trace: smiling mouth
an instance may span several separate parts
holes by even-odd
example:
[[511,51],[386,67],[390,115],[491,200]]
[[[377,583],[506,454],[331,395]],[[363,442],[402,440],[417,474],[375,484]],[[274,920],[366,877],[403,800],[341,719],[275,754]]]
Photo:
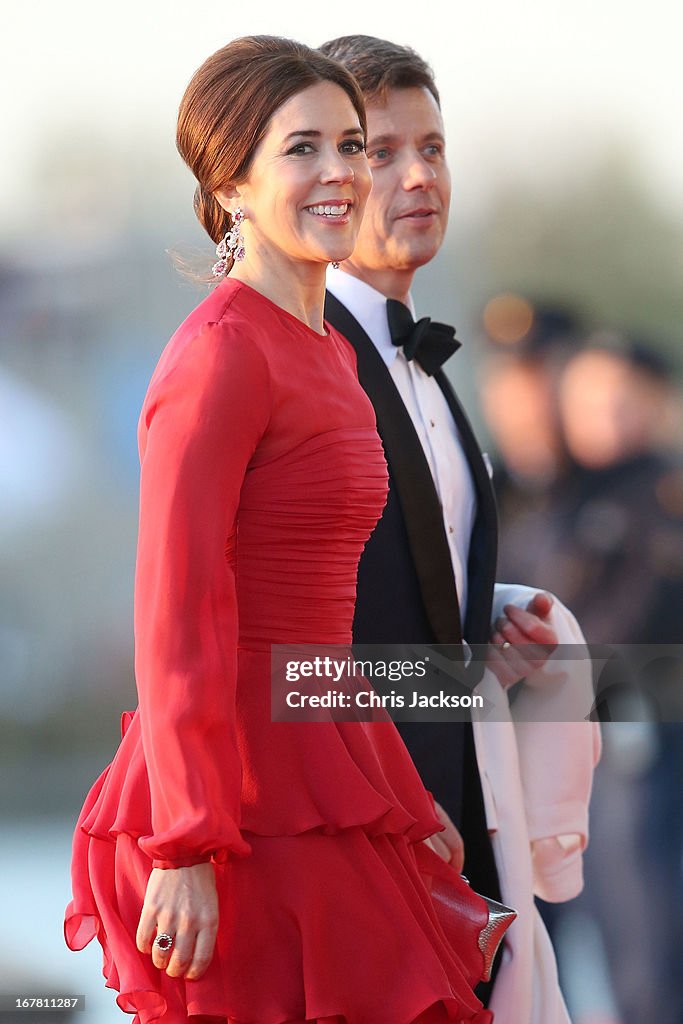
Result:
[[339,204],[322,204],[306,207],[306,211],[313,215],[327,218],[342,217],[346,215],[351,208],[351,204],[347,202]]

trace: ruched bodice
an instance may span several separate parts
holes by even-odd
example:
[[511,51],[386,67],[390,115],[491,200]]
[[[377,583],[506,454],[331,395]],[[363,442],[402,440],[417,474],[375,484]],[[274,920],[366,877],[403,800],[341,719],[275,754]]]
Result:
[[[140,707],[124,715],[122,741],[113,759],[87,795],[74,841],[74,899],[67,912],[66,937],[72,948],[80,948],[96,934],[103,944],[106,977],[138,1024],[184,1024],[192,1012],[257,1024],[330,1018],[350,1024],[407,1024],[432,1006],[444,1005],[442,1020],[488,1022],[469,986],[483,963],[475,938],[488,917],[482,900],[462,960],[439,926],[412,847],[440,828],[434,808],[392,722],[272,722],[270,711],[270,648],[273,643],[350,644],[358,560],[387,498],[387,471],[371,405],[356,380],[354,351],[338,333],[318,334],[247,286],[228,280],[215,289],[172,337],[153,375],[140,417],[141,497],[135,593],[135,664]],[[210,858],[215,865],[221,924],[212,966],[200,981],[188,983],[159,974],[135,947],[135,931],[150,870],[193,865]],[[364,984],[348,996],[338,987],[344,963],[359,936],[369,943],[368,958],[378,966],[396,935],[409,944],[410,960],[383,1013],[381,999]],[[360,893],[339,913],[354,878]]]
[[[380,516],[386,496],[387,472],[381,445],[373,427],[341,427],[312,437],[274,460],[255,464],[246,475],[240,501],[237,530],[229,551],[236,574],[240,647],[260,646],[276,643],[350,643],[358,563],[363,547]],[[310,400],[325,401],[323,395]]]

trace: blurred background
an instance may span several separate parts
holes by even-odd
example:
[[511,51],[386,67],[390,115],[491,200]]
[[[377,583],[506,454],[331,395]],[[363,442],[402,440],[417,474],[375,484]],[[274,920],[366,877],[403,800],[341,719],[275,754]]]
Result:
[[[192,212],[193,182],[173,148],[176,107],[190,75],[207,55],[235,36],[258,32],[291,35],[314,46],[341,33],[366,32],[411,45],[432,63],[441,92],[455,191],[447,245],[414,289],[418,310],[456,324],[465,347],[448,369],[492,456],[502,518],[501,578],[553,589],[576,612],[591,643],[676,643],[683,613],[683,481],[680,380],[683,369],[683,137],[681,133],[680,10],[671,0],[651,0],[646,10],[613,0],[442,6],[427,9],[381,0],[359,10],[265,1],[248,9],[207,0],[195,11],[154,0],[121,0],[109,12],[77,0],[4,6],[0,86],[4,100],[0,200],[0,886],[6,922],[0,942],[0,989],[88,994],[83,1024],[106,1024],[122,1018],[101,982],[99,947],[73,955],[62,945],[61,918],[69,893],[68,860],[71,831],[85,792],[117,748],[120,712],[134,706],[132,611],[138,476],[135,426],[149,377],[166,340],[204,294],[177,274],[167,250],[213,256]],[[544,908],[556,943],[566,992],[576,1024],[682,1024],[681,948],[682,748],[680,725],[604,724],[605,753],[596,781],[586,893],[563,911]]]

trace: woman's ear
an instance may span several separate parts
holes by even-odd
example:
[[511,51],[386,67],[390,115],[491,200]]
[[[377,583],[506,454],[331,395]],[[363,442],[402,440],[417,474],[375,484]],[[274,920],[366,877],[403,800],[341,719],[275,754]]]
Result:
[[240,195],[239,189],[233,185],[228,185],[223,188],[215,191],[213,194],[220,206],[228,213],[232,213],[236,205],[239,205]]
[[217,188],[214,195],[224,210],[228,213],[235,207],[240,205],[240,190],[237,185],[225,185],[225,188]]
[[[233,218],[235,211],[244,207],[244,198],[241,189],[236,185],[229,184],[221,188],[217,188],[213,196],[216,201],[221,208]],[[246,211],[242,209],[243,219],[246,215]]]

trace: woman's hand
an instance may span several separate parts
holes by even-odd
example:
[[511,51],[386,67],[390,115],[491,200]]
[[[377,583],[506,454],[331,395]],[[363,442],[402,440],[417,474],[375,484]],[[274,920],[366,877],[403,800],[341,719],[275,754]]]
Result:
[[426,841],[430,847],[459,873],[463,871],[465,853],[463,840],[458,830],[444,809],[435,800],[435,807],[438,819],[446,827],[443,832],[435,833]]
[[[188,980],[196,980],[205,972],[212,958],[218,926],[218,904],[213,864],[209,862],[186,867],[170,869],[153,869],[149,879],[136,937],[137,948],[144,953],[151,954],[154,965],[172,977],[184,977]],[[154,943],[155,936],[166,933],[174,939],[171,949],[163,950]]]

